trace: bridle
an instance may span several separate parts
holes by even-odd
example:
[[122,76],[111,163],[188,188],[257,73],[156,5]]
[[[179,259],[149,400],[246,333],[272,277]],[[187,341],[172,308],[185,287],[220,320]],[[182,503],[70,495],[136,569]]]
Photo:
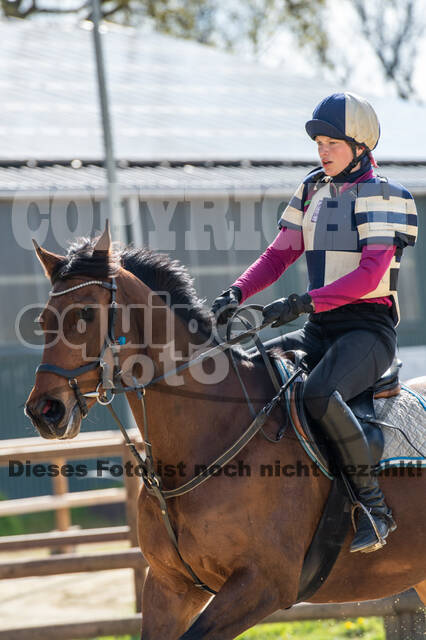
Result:
[[[98,358],[88,364],[72,369],[66,369],[53,364],[49,364],[45,363],[38,366],[35,373],[52,373],[68,379],[69,386],[73,389],[81,414],[82,418],[86,418],[88,411],[86,397],[95,397],[100,404],[105,405],[109,404],[115,395],[113,391],[110,398],[107,397],[106,390],[101,391],[102,380],[109,380],[113,389],[120,375],[119,352],[119,345],[116,341],[115,336],[115,322],[117,310],[116,294],[117,288],[115,277],[111,277],[111,282],[107,282],[99,280],[93,280],[79,284],[59,292],[50,291],[50,297],[58,297],[88,286],[97,285],[111,291],[111,298],[108,311],[108,327],[106,336]],[[102,372],[96,391],[83,394],[78,385],[77,378],[82,375],[100,367]],[[108,372],[109,366],[105,359],[105,354],[109,348],[111,350],[113,358],[113,367],[112,378],[108,378]]]
[[[86,398],[95,398],[98,403],[107,407],[120,429],[127,444],[138,462],[141,472],[141,478],[148,492],[158,500],[162,517],[171,541],[180,559],[196,586],[214,595],[217,593],[201,581],[180,553],[176,536],[170,521],[166,500],[182,495],[194,489],[204,482],[236,456],[261,429],[275,407],[280,404],[282,397],[292,383],[304,369],[298,367],[283,386],[278,382],[267,354],[256,332],[272,323],[264,323],[258,327],[253,327],[233,338],[229,338],[231,329],[228,324],[227,341],[216,345],[174,369],[168,371],[144,384],[138,384],[134,377],[134,386],[124,386],[121,380],[122,372],[120,366],[119,353],[123,342],[115,337],[115,325],[117,313],[117,304],[116,300],[117,286],[115,277],[111,277],[111,282],[99,280],[91,280],[58,292],[50,291],[50,297],[58,297],[87,286],[98,285],[110,291],[111,297],[108,312],[108,324],[107,333],[98,358],[90,363],[73,369],[66,369],[53,364],[42,363],[37,367],[36,373],[51,373],[68,379],[69,386],[73,389],[82,417],[86,417],[88,413]],[[147,388],[172,376],[207,358],[213,357],[249,337],[253,337],[270,374],[276,390],[276,395],[257,414],[252,406],[245,387],[232,356],[231,360],[249,406],[253,419],[249,426],[234,444],[196,476],[178,488],[170,490],[162,490],[162,478],[156,473],[151,443],[149,438],[147,414],[144,396]],[[116,394],[135,391],[142,405],[145,453],[144,459],[139,453],[111,404]],[[100,378],[94,391],[82,393],[78,384],[77,377],[99,368],[101,369]],[[107,350],[111,350],[113,361],[113,373],[109,378],[109,365],[104,358]],[[278,442],[285,433],[282,428],[276,440],[272,440],[264,434],[272,442]],[[244,309],[252,308],[261,309],[258,305],[244,306]],[[105,379],[108,386],[102,386]]]

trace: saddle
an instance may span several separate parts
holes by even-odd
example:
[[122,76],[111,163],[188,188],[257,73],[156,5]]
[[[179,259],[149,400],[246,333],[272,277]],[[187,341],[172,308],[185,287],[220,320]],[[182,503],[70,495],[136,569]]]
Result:
[[[388,398],[398,395],[402,389],[399,380],[399,373],[402,363],[399,359],[395,358],[391,366],[374,385],[352,399],[347,403],[360,422],[369,443],[374,459],[375,464],[379,463],[384,447],[384,438],[376,417],[374,405],[374,399],[383,398]],[[333,477],[328,448],[322,436],[320,426],[306,413],[303,402],[303,392],[304,382],[309,372],[306,368],[306,373],[301,375],[294,383],[290,401],[290,415],[295,431],[308,454],[328,477]],[[302,351],[289,351],[284,354],[284,358],[288,359],[297,367],[303,365],[306,354]],[[280,363],[276,361],[276,365],[280,370]]]

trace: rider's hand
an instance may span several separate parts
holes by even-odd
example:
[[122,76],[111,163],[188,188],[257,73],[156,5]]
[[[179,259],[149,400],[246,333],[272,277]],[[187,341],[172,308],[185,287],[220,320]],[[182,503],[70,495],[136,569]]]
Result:
[[224,324],[233,314],[237,308],[242,298],[242,292],[238,287],[232,286],[227,290],[222,292],[220,296],[215,299],[211,308],[211,312],[215,315],[217,324]]
[[287,298],[278,299],[263,308],[263,318],[264,322],[270,322],[274,321],[271,326],[275,328],[294,320],[303,313],[312,313],[314,310],[314,306],[310,295],[307,293],[302,296],[296,294],[292,294]]

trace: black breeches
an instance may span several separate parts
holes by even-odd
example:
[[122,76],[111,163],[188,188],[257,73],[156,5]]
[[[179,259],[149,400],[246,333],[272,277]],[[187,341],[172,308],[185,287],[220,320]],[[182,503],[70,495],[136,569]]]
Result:
[[346,402],[374,384],[391,364],[395,354],[396,344],[396,335],[391,317],[385,309],[377,309],[380,305],[360,304],[346,307],[319,314],[312,314],[302,329],[292,332],[266,343],[266,347],[277,346],[284,350],[301,349],[308,354],[307,361],[311,370],[305,384],[304,400],[306,408],[314,419],[319,420],[325,413],[331,394],[337,390]]

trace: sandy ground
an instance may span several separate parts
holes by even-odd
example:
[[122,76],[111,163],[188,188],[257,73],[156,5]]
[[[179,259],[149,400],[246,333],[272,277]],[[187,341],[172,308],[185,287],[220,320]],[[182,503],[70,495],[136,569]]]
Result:
[[[113,570],[16,579],[0,581],[0,630],[61,623],[90,621],[94,619],[124,617],[135,613],[135,595],[132,569],[117,569]],[[34,552],[30,554],[8,554],[8,559],[29,558],[41,558],[45,552]],[[0,554],[0,562],[6,560],[6,554]],[[105,546],[96,549],[97,552],[107,550]],[[95,549],[91,545],[90,550],[95,554]]]

